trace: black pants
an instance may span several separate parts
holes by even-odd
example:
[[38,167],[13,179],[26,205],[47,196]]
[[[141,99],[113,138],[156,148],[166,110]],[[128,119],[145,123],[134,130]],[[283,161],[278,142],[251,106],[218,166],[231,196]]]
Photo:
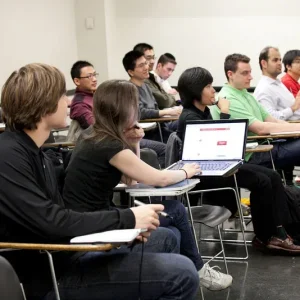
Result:
[[153,150],[156,152],[158,160],[162,169],[163,168],[165,167],[165,154],[166,146],[164,143],[152,140],[144,139],[143,138],[140,142],[140,147],[141,149],[148,148]]
[[[250,199],[251,205],[251,211],[254,230],[257,237],[266,242],[275,232],[276,226],[289,224],[291,221],[289,210],[287,202],[287,197],[280,177],[278,173],[270,169],[257,165],[245,163],[236,174],[238,186],[247,189],[251,191]],[[204,189],[226,187],[234,187],[234,180],[233,176],[227,177],[206,177],[202,176],[200,182],[195,189]],[[221,192],[217,194],[212,192],[208,200],[209,202],[226,207],[232,211],[235,206],[235,200],[231,191],[228,193]]]

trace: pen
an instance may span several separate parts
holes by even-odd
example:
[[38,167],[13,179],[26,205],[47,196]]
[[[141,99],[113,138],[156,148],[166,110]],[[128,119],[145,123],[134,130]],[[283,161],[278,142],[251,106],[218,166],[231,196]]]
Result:
[[[134,200],[135,205],[139,206],[143,205],[147,205],[146,204],[140,201],[136,200]],[[166,212],[162,211],[157,213],[160,215],[166,217],[173,218],[169,216]]]

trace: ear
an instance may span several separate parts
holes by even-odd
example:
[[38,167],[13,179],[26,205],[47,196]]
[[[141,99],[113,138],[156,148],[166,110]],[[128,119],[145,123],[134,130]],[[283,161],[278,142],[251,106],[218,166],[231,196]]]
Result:
[[267,68],[267,61],[265,60],[261,60],[261,64],[263,68]]
[[291,70],[292,66],[291,68],[291,65],[286,65],[286,69],[288,70]]
[[231,79],[233,74],[233,73],[230,69],[228,72],[227,70],[227,75],[229,79]]
[[132,76],[133,78],[134,72],[133,70],[128,70],[127,72],[131,78]]
[[76,86],[79,86],[80,84],[80,79],[78,78],[74,78],[74,80],[73,80]]
[[158,69],[162,68],[162,64],[160,63],[158,63],[156,67]]

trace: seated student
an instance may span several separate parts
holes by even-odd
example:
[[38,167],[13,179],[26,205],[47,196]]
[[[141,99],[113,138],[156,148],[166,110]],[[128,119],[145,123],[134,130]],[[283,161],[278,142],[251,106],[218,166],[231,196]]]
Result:
[[172,59],[165,55],[161,55],[157,63],[156,68],[153,72],[154,76],[150,76],[149,72],[149,78],[145,80],[146,85],[148,85],[151,90],[154,97],[158,105],[159,109],[169,108],[176,105],[176,100],[174,96],[166,92],[162,87],[162,83],[169,78],[174,71],[176,66],[176,61]]
[[[97,211],[82,213],[65,208],[63,201],[58,191],[52,163],[43,153],[40,148],[48,137],[51,129],[65,126],[67,114],[67,98],[65,94],[66,88],[64,76],[58,69],[44,64],[29,64],[12,73],[3,87],[1,97],[4,121],[9,130],[0,135],[0,240],[9,242],[56,243],[69,243],[70,239],[75,236],[114,229],[145,228],[151,230],[142,235],[149,239],[145,246],[142,277],[138,277],[141,258],[141,245],[134,246],[133,253],[126,246],[107,252],[81,253],[60,252],[52,254],[54,261],[61,299],[139,299],[139,281],[141,293],[152,299],[193,299],[199,286],[199,276],[190,260],[175,253],[179,251],[176,237],[169,229],[159,228],[158,212],[165,208],[161,205],[149,205],[123,210]],[[47,256],[32,250],[0,252],[11,262],[24,287],[28,299],[55,300]]]
[[284,70],[286,73],[281,79],[282,82],[287,88],[294,96],[295,98],[298,94],[299,96],[300,86],[299,80],[300,78],[300,50],[289,50],[291,51],[287,51],[283,58]]
[[[143,52],[135,51],[130,51],[124,56],[123,61],[123,65],[126,71],[130,77],[130,81],[137,87],[139,95],[139,101],[140,119],[150,119],[157,118],[170,115],[171,116],[178,117],[181,112],[181,108],[177,107],[169,108],[163,110],[159,110],[157,103],[149,87],[145,84],[145,80],[149,77],[149,71],[148,62],[144,56]],[[166,142],[171,132],[177,130],[177,121],[174,122],[162,123],[162,127],[164,142]],[[156,140],[160,140],[158,128],[154,130],[146,132],[146,137],[150,139]]]
[[[230,101],[229,113],[232,118],[243,118],[249,120],[249,128],[248,134],[252,136],[259,135],[267,135],[272,133],[291,131],[300,131],[300,124],[293,124],[278,120],[271,116],[258,102],[252,94],[248,93],[247,88],[249,88],[252,78],[251,71],[251,67],[249,63],[250,59],[246,56],[241,54],[233,54],[226,57],[224,65],[225,73],[228,83],[224,85],[219,94],[220,97],[225,97]],[[300,152],[299,154],[300,143],[300,139],[295,139],[273,144],[272,154],[274,161],[276,167],[282,169],[292,167],[300,164]],[[246,153],[245,160],[251,163],[265,166],[272,167],[271,159],[269,151],[262,153]],[[220,110],[216,107],[212,107],[211,112],[214,119],[219,119]]]
[[[260,248],[265,246],[270,249],[279,249],[288,253],[291,251],[300,253],[300,246],[295,245],[292,240],[287,234],[283,226],[291,223],[289,216],[289,209],[287,205],[287,198],[279,175],[275,171],[261,166],[249,164],[243,164],[236,174],[238,186],[250,190],[251,210],[253,225],[256,236],[253,241],[253,245]],[[215,104],[215,91],[212,86],[213,78],[210,73],[205,68],[198,67],[185,70],[180,77],[178,83],[178,90],[182,101],[183,109],[182,113],[179,119],[178,130],[178,136],[183,140],[184,128],[187,120],[211,120],[212,118],[208,106]],[[203,176],[196,189],[205,189],[226,187],[235,185],[233,176],[225,177],[207,177]],[[227,99],[220,98],[217,105],[220,110],[220,115],[221,119],[229,119],[230,103]],[[226,199],[220,195],[218,205],[230,206]]]
[[[73,64],[71,71],[71,75],[72,79],[76,86],[75,94],[71,105],[70,114],[70,118],[77,121],[82,129],[85,129],[92,125],[94,121],[93,111],[93,95],[97,87],[97,78],[98,74],[95,70],[92,64],[86,61],[78,61]],[[141,149],[146,148],[152,149],[156,152],[158,160],[162,168],[164,167],[165,159],[165,144],[158,141],[153,141],[145,139],[141,139]],[[78,134],[74,133],[74,137],[80,135],[80,131]]]
[[295,120],[300,119],[300,94],[294,98],[293,94],[289,91],[283,83],[277,78],[279,74],[281,74],[282,69],[281,56],[277,48],[268,46],[261,51],[259,57],[259,64],[263,75],[256,87],[254,92],[254,96],[270,115],[279,120]]
[[[169,94],[175,96],[173,97],[179,96],[179,95],[177,90],[171,86],[167,79],[165,79],[161,78],[161,82],[160,84],[163,89]],[[164,53],[163,55],[171,60],[175,61],[176,63],[176,58],[170,53]],[[169,79],[169,76],[168,77]]]
[[[67,170],[63,195],[66,207],[82,212],[91,212],[97,210],[111,210],[110,198],[113,193],[113,189],[121,180],[128,184],[139,182],[156,186],[164,186],[178,182],[195,175],[200,170],[198,164],[187,164],[180,170],[173,171],[165,170],[161,171],[153,168],[139,159],[139,142],[143,135],[142,130],[135,128],[138,118],[138,94],[136,86],[128,81],[116,80],[111,80],[103,83],[98,87],[94,95],[94,106],[95,124],[83,133],[73,152],[71,160]],[[220,290],[232,285],[232,276],[217,272],[206,264],[204,265],[195,243],[184,206],[178,201],[167,200],[162,202],[165,207],[165,211],[173,218],[160,218],[161,226],[172,228],[177,235],[180,231],[180,252],[191,259],[199,272],[200,284],[212,290]]]

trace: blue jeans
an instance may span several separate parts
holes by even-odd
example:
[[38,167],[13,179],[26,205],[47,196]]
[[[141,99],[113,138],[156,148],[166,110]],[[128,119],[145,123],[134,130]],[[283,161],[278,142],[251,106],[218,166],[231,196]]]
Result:
[[[166,227],[170,229],[174,232],[178,239],[180,244],[180,254],[184,255],[192,260],[197,270],[200,270],[203,266],[203,262],[201,256],[198,252],[195,241],[185,208],[182,203],[176,200],[167,200],[160,202],[155,199],[152,203],[156,202],[157,203],[162,203],[165,207],[164,211],[168,213],[172,218],[160,217],[160,227]],[[178,230],[180,234],[178,236]]]
[[[300,139],[292,139],[294,140],[289,140],[281,142],[279,141],[273,144],[272,154],[274,162],[276,168],[283,169],[288,167],[292,167],[296,165],[300,165]],[[271,160],[269,152],[264,152],[260,153],[255,153],[250,157],[249,163],[254,164],[262,165],[267,167],[272,168]]]
[[[107,252],[89,252],[79,257],[73,262],[65,273],[59,280],[59,289],[62,300],[116,300],[130,299],[135,300],[139,300],[139,279],[142,245],[136,245],[132,250],[126,246]],[[140,299],[146,300],[159,299],[163,300],[172,299],[194,299],[199,287],[199,276],[192,262],[185,257],[178,254],[179,249],[177,240],[171,230],[164,228],[160,228],[153,232],[144,247],[144,252],[142,266],[140,292]],[[52,290],[43,300],[54,300],[55,298]]]

